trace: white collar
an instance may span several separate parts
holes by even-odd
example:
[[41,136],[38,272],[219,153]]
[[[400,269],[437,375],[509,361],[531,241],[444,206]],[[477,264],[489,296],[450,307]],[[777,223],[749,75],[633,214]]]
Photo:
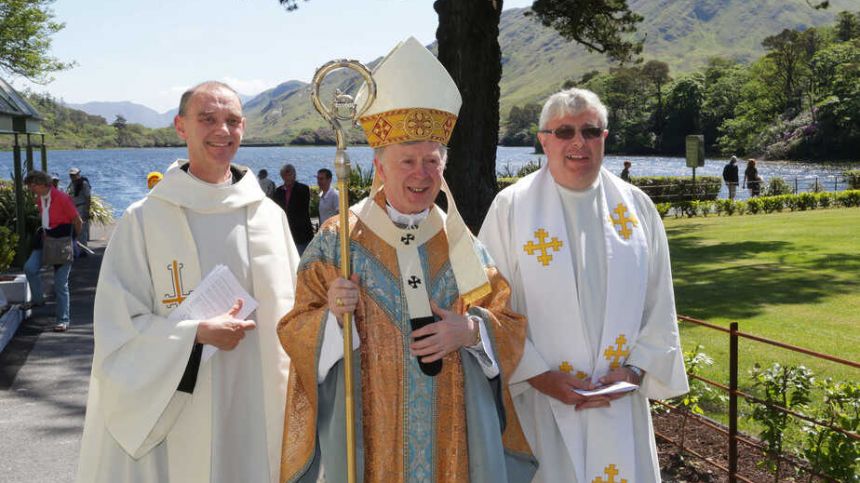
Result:
[[426,209],[418,213],[412,214],[405,214],[400,212],[389,204],[386,202],[386,209],[389,216],[393,223],[403,225],[407,227],[415,227],[429,215],[429,209]]

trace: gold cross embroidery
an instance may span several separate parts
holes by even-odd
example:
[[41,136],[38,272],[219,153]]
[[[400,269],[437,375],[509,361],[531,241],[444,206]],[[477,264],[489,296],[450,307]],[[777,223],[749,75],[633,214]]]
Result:
[[605,359],[612,360],[610,364],[610,369],[615,369],[621,366],[619,361],[622,357],[626,358],[629,354],[629,348],[625,350],[624,346],[627,342],[626,338],[624,334],[620,334],[615,340],[616,346],[614,347],[611,345],[605,349],[604,354]]
[[177,262],[177,260],[173,260],[171,264],[167,265],[167,269],[171,272],[172,276],[173,290],[173,294],[165,294],[166,298],[161,301],[164,304],[169,308],[180,305],[191,292],[184,292],[182,287],[181,270],[183,268],[183,264]]
[[533,255],[535,251],[540,250],[541,254],[537,258],[540,263],[544,266],[548,266],[550,261],[552,260],[552,255],[548,253],[548,249],[553,249],[558,252],[563,245],[563,242],[554,237],[548,242],[544,240],[550,235],[542,228],[535,231],[535,236],[538,240],[538,244],[534,244],[532,241],[528,241],[523,247],[528,255]]
[[626,240],[629,240],[633,233],[632,229],[628,227],[628,223],[632,224],[633,228],[638,226],[638,221],[635,216],[631,215],[627,216],[628,208],[623,203],[619,203],[610,215],[610,222],[618,226],[617,230],[620,236]]
[[602,477],[598,477],[593,480],[592,483],[627,483],[627,480],[622,478],[620,481],[616,482],[615,478],[619,473],[614,464],[610,464],[608,467],[604,468],[604,473],[607,477],[606,481]]
[[[559,366],[560,371],[568,374],[572,372],[574,368],[570,365],[568,361],[563,361]],[[575,377],[582,380],[586,378],[587,374],[581,371],[576,371]]]

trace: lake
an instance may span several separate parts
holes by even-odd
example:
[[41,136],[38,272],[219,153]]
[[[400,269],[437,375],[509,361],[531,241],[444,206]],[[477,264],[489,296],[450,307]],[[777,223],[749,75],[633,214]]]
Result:
[[[145,177],[149,171],[162,171],[178,158],[187,157],[186,148],[147,148],[141,149],[80,150],[48,151],[48,170],[60,176],[62,189],[68,184],[68,169],[77,166],[90,181],[94,192],[111,204],[117,217],[131,203],[143,197],[147,193]],[[281,182],[278,172],[282,164],[291,163],[296,167],[298,180],[309,185],[316,185],[316,171],[323,167],[332,168],[335,147],[330,146],[320,147],[242,147],[238,152],[235,162],[251,167],[255,172],[264,168],[269,171],[269,176],[277,185]],[[823,164],[759,161],[759,173],[767,180],[781,176],[793,186],[796,180],[800,191],[806,191],[817,177],[828,191],[845,189],[845,182],[841,175],[846,169],[860,169],[860,163]],[[689,176],[691,172],[682,157],[608,156],[603,163],[610,171],[619,174],[624,160],[633,162],[631,176]],[[514,171],[531,161],[545,161],[545,157],[534,154],[531,147],[499,147],[497,153],[497,172]],[[352,164],[368,170],[372,164],[372,148],[362,147],[349,147]],[[707,159],[704,167],[696,169],[696,175],[720,176],[726,159]],[[0,152],[0,177],[12,179],[12,152]],[[738,189],[738,196],[742,199],[748,196],[746,190]],[[37,169],[41,166],[37,149],[34,165]],[[740,162],[741,177],[746,163]],[[726,190],[724,186],[721,196],[726,197]]]

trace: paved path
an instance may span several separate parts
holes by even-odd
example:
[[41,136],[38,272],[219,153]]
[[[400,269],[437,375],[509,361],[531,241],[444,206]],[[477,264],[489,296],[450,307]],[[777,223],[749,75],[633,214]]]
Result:
[[76,470],[92,359],[93,341],[92,323],[94,294],[106,238],[106,231],[94,227],[91,245],[97,255],[76,260],[71,273],[71,327],[67,333],[55,333],[51,331],[54,321],[54,308],[51,276],[43,269],[43,277],[48,303],[33,310],[33,316],[22,323],[14,338],[0,355],[0,481],[7,483],[54,483],[73,482]]

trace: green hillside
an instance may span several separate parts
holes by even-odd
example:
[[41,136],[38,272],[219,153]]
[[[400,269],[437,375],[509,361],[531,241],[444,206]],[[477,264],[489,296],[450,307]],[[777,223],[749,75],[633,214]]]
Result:
[[[856,0],[831,0],[829,10],[815,10],[802,0],[630,0],[631,9],[645,17],[636,35],[646,38],[642,57],[668,62],[673,76],[680,72],[689,72],[705,66],[709,57],[717,56],[751,62],[763,54],[761,40],[786,28],[794,29],[831,23],[839,11],[856,8]],[[504,120],[512,106],[540,101],[559,88],[563,82],[593,70],[606,70],[610,65],[601,54],[586,52],[585,48],[563,40],[553,29],[542,26],[531,17],[524,16],[525,9],[510,9],[502,13],[499,38],[502,50],[503,74],[500,84],[500,110]],[[287,142],[303,131],[323,129],[325,124],[313,108],[309,99],[310,88],[306,83],[290,81],[261,94],[246,104],[248,127],[246,134],[248,141],[272,141]],[[328,93],[336,87],[346,91],[358,81],[356,76],[341,73],[332,76],[328,83]]]

